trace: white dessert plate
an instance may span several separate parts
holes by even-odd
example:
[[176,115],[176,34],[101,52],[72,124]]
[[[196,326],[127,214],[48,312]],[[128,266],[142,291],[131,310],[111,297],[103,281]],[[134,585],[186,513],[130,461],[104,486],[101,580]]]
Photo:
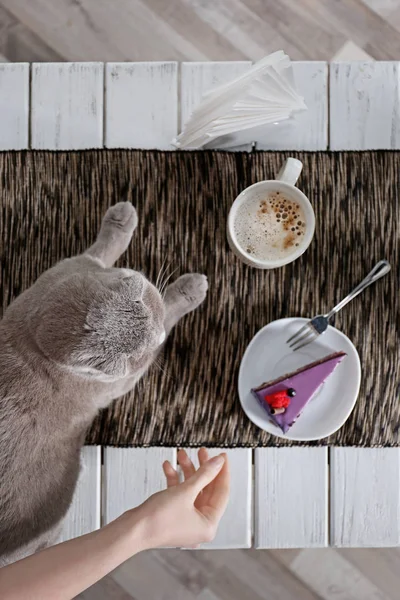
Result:
[[[358,396],[361,376],[360,360],[356,348],[348,337],[330,325],[328,330],[315,341],[298,351],[293,352],[285,342],[309,319],[301,318],[286,318],[271,322],[257,333],[248,346],[243,357],[239,371],[238,388],[241,405],[248,418],[261,429],[278,437],[300,441],[312,441],[327,437],[339,429],[351,414]],[[347,354],[306,406],[298,419],[286,434],[269,420],[268,416],[251,393],[251,389],[324,357],[336,351],[342,351]]]

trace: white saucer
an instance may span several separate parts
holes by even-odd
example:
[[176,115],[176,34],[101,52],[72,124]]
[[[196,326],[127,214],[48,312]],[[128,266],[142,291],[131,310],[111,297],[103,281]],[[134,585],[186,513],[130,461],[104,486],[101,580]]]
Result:
[[[278,437],[300,441],[311,441],[326,437],[338,430],[345,422],[353,410],[359,391],[361,375],[360,361],[356,348],[348,337],[330,325],[328,330],[315,341],[298,351],[293,352],[286,343],[287,339],[297,331],[309,319],[299,318],[287,318],[272,322],[258,332],[247,347],[241,363],[238,382],[239,397],[244,411],[250,420],[260,428]],[[250,392],[251,388],[290,372],[336,351],[345,351],[347,355],[317,392],[304,410],[299,418],[286,434],[269,420],[267,414]]]

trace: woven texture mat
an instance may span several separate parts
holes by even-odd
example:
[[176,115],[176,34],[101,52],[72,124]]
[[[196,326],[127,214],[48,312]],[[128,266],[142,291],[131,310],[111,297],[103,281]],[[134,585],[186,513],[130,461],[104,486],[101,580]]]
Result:
[[237,378],[241,357],[254,334],[269,321],[290,316],[310,316],[328,310],[357,284],[378,260],[386,257],[394,266],[391,274],[369,288],[336,317],[336,326],[352,339],[361,357],[362,383],[357,405],[343,428],[320,444],[368,446],[400,446],[399,357],[399,286],[397,272],[399,261],[399,228],[400,152],[322,153],[289,153],[305,163],[299,186],[313,203],[316,215],[316,235],[308,251],[293,264],[271,271],[261,271],[244,266],[229,250],[226,240],[226,218],[233,200],[243,188],[259,180],[274,177],[288,153],[257,153],[126,151],[88,151],[70,153],[32,152],[0,153],[0,231],[1,289],[3,308],[57,260],[79,253],[93,242],[107,207],[123,198],[135,203],[140,221],[129,249],[118,264],[140,269],[154,282],[164,259],[180,274],[193,271],[207,273],[210,291],[204,305],[181,321],[167,341],[163,371],[153,367],[132,393],[101,413],[88,434],[87,443],[121,446],[166,445],[250,446],[291,445],[254,427],[242,412],[237,393]]

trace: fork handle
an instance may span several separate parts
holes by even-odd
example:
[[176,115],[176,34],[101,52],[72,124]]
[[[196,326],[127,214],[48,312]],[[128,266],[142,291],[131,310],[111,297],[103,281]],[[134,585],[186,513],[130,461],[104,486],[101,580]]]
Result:
[[370,272],[353,291],[334,307],[326,316],[328,320],[334,316],[338,312],[354,298],[370,285],[388,273],[391,269],[389,262],[385,260],[380,260],[374,267]]

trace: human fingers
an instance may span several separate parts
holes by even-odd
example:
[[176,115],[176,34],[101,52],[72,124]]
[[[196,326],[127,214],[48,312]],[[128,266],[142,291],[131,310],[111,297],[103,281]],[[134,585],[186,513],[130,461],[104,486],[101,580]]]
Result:
[[[208,491],[207,487],[202,490],[198,496],[195,501],[195,507],[201,510],[201,506],[207,503],[207,499]],[[209,459],[209,454],[206,448],[203,447],[198,450],[198,455],[199,465],[201,466],[206,463]]]
[[229,463],[227,459],[227,455],[223,453],[224,461],[223,466],[216,477],[209,486],[207,497],[207,504],[212,513],[213,518],[219,520],[222,516],[226,508],[229,499],[230,487],[230,478]]
[[191,489],[194,499],[210,482],[214,480],[222,468],[225,461],[224,456],[220,455],[209,460],[202,465],[200,467],[185,483],[185,485]]
[[179,476],[176,470],[172,467],[171,463],[168,460],[163,463],[163,469],[167,482],[167,488],[175,486],[179,484]]
[[178,461],[183,473],[185,481],[191,477],[197,472],[191,460],[187,454],[186,451],[181,449],[179,450],[177,455]]
[[198,452],[198,456],[199,464],[200,466],[209,460],[209,456],[208,452],[206,448],[202,447],[203,448],[200,448]]

